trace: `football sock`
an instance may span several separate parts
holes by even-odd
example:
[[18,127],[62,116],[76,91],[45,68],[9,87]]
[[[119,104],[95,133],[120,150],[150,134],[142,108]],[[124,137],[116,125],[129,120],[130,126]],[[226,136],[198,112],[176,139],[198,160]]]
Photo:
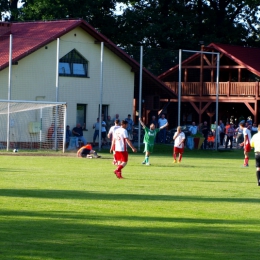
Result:
[[244,164],[247,165],[248,165],[249,157],[246,157],[244,160]]
[[121,172],[121,169],[124,167],[122,165],[118,165],[117,170],[117,171]]
[[146,157],[146,162],[149,163],[149,156]]
[[176,160],[176,154],[174,154],[174,160]]
[[182,154],[179,154],[179,160],[180,162],[182,158]]
[[260,171],[256,171],[256,175],[258,184],[260,183]]
[[150,160],[149,159],[146,155],[145,157],[145,161],[146,163]]

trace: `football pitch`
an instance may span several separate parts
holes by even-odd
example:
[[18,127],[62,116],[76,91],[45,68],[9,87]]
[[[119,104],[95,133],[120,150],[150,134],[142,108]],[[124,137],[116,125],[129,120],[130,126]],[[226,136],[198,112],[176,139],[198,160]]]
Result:
[[141,152],[134,154],[129,151],[129,163],[123,171],[124,179],[117,179],[112,171],[116,168],[112,163],[112,155],[105,151],[101,153],[102,159],[80,159],[73,156],[46,156],[15,154],[1,155],[0,187],[0,259],[9,260],[52,260],[56,259],[69,260],[131,260],[208,259],[212,260],[229,259],[259,259],[260,217],[260,187],[256,186],[254,152],[250,154],[249,168],[242,168],[243,160],[243,150],[237,150],[226,152],[186,150],[181,164],[172,164],[172,146],[157,145],[150,159],[151,166],[141,165],[145,155]]

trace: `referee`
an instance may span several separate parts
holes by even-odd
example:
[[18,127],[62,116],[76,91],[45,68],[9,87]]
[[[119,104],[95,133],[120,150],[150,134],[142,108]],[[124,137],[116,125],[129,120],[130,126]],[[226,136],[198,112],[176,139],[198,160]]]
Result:
[[251,147],[254,147],[255,156],[256,164],[256,173],[257,181],[257,185],[260,186],[260,123],[258,126],[258,130],[257,134],[254,135],[251,140]]

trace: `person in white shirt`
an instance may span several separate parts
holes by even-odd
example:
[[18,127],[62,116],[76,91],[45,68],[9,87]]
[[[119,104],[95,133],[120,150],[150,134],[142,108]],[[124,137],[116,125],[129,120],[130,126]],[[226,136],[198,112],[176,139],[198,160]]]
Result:
[[[116,124],[112,126],[111,126],[108,133],[107,137],[111,140],[112,140],[111,142],[113,141],[113,137],[115,133],[115,132],[119,127],[120,129],[119,121],[117,118],[114,123]],[[115,152],[113,149],[113,158],[114,156],[113,163],[115,165],[117,165],[117,162],[115,158]]]
[[255,156],[256,166],[256,171],[257,185],[260,186],[260,123],[258,126],[258,132],[252,137],[251,142],[251,147],[254,147]]
[[[162,114],[158,121],[158,128],[160,128],[168,123],[167,119],[166,119],[164,114]],[[159,142],[164,143],[165,143],[166,139],[166,128],[164,128],[160,131],[159,136]]]
[[177,161],[177,154],[179,154],[178,161],[178,163],[180,163],[182,159],[182,155],[184,151],[185,134],[182,131],[181,126],[178,126],[176,131],[173,137],[174,142],[173,155],[174,159],[173,163],[176,163]]
[[249,153],[251,150],[251,144],[250,146],[251,138],[251,133],[249,129],[247,129],[245,121],[241,121],[239,124],[240,128],[244,130],[243,131],[244,140],[241,144],[240,142],[240,146],[244,147],[244,165],[242,166],[247,167],[249,166],[248,161],[249,163]]
[[114,172],[119,179],[123,178],[122,175],[122,170],[126,165],[128,161],[128,157],[127,144],[129,145],[133,152],[137,152],[136,148],[132,145],[132,143],[129,139],[128,134],[126,129],[128,124],[127,120],[122,120],[120,128],[116,129],[115,134],[114,132],[113,140],[111,145],[110,152],[111,154],[114,150],[115,152],[115,158],[117,162],[117,168]]
[[192,125],[189,129],[189,133],[190,131],[191,135],[196,135],[197,133],[197,127],[195,123],[196,122],[192,122]]

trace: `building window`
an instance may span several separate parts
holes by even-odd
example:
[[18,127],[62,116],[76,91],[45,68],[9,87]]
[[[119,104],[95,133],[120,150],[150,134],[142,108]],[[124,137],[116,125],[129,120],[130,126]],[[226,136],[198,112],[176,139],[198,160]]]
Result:
[[82,127],[85,123],[86,126],[86,113],[87,105],[85,104],[77,104],[77,117],[76,117],[77,119],[76,124],[79,123],[80,123]]
[[88,77],[88,61],[75,49],[72,50],[72,51],[67,54],[59,60],[59,76],[79,77]]

